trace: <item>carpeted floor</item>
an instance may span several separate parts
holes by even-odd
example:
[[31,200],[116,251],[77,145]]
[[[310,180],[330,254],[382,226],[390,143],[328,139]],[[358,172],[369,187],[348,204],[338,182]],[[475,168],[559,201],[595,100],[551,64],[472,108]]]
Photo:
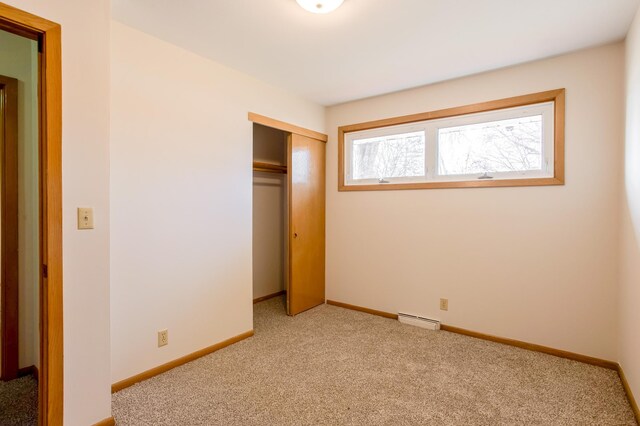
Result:
[[37,424],[38,410],[38,396],[37,381],[31,376],[26,376],[21,378],[5,382],[0,381],[0,425],[5,426],[31,426]]
[[325,305],[291,318],[285,315],[282,298],[255,304],[255,336],[113,395],[113,414],[118,425],[502,425],[636,425],[633,415],[616,372],[546,355],[442,331],[435,332],[400,324],[396,321]]

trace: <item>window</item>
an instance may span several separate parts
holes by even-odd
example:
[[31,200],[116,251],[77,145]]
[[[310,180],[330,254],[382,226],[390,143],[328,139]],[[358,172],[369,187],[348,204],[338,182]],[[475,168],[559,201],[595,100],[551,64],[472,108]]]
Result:
[[564,180],[564,128],[564,89],[469,106],[341,127],[339,131],[339,190],[405,189],[459,187],[550,185],[562,184]]
[[399,134],[383,135],[353,140],[351,149],[352,161],[353,180],[365,180],[379,178],[400,178],[425,176],[425,131],[418,131]]

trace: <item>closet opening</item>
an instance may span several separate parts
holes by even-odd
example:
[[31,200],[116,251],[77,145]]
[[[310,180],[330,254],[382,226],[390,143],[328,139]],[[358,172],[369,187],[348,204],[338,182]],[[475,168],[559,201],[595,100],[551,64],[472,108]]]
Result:
[[253,129],[253,304],[270,300],[269,304],[281,314],[286,316],[286,293],[288,285],[288,182],[287,147],[290,133],[277,129],[254,123]]
[[249,120],[253,122],[253,275],[254,329],[260,329],[260,324],[276,324],[275,316],[295,316],[325,303],[325,172],[327,135],[249,112]]

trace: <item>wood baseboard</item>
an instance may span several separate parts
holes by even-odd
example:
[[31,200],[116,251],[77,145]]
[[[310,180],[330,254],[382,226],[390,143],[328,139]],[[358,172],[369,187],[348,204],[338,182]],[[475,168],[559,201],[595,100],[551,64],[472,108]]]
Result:
[[38,369],[35,365],[31,365],[31,366],[20,368],[18,371],[18,377],[23,377],[28,376],[30,375],[34,377],[34,379],[38,380]]
[[630,404],[635,416],[637,422],[640,426],[640,410],[637,403],[629,384],[624,373],[622,366],[618,364],[618,373],[620,377],[621,381]]
[[331,300],[326,300],[327,304],[348,309],[366,313],[387,318],[392,319],[398,319],[398,315],[368,308],[363,307],[344,303]]
[[107,418],[106,418],[94,424],[93,426],[115,426],[115,420],[112,416]]
[[614,370],[618,370],[618,363],[611,361],[571,352],[548,347],[540,345],[507,338],[500,337],[459,328],[442,324],[441,330],[464,335],[484,340],[490,341],[520,348],[543,353],[592,365]]
[[254,335],[254,330],[251,330],[211,346],[192,353],[156,367],[115,383],[111,387],[112,393],[114,393],[131,386],[139,382],[143,381],[170,370],[174,368],[219,350],[238,342],[250,337]]
[[281,291],[271,294],[253,299],[253,304],[255,304],[264,301],[286,294],[286,292],[285,290],[281,290]]
[[[543,353],[580,362],[598,366],[614,370],[618,370],[618,363],[584,355],[556,349],[512,339],[499,337],[447,325],[441,324],[441,330],[464,335],[480,339],[508,345]],[[397,314],[380,311],[330,300],[327,300],[327,304],[371,314],[387,318],[394,319],[398,318]]]

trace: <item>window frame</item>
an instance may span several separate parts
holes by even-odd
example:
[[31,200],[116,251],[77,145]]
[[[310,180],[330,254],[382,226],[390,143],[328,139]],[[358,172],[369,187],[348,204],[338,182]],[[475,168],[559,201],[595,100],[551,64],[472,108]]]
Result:
[[[426,142],[427,134],[425,130],[425,126],[418,123],[417,127],[411,123],[402,128],[392,126],[381,128],[385,131],[372,133],[371,136],[377,136],[381,137],[415,133],[424,133],[425,147],[425,157],[427,154],[427,149]],[[422,176],[405,176],[401,177],[393,178],[393,184],[404,183],[418,183],[423,181]],[[344,153],[345,159],[345,164],[352,161],[352,151],[349,149],[353,141],[349,141],[347,136],[345,136],[346,140]],[[378,185],[378,179],[374,178],[367,179],[360,179],[358,180],[367,183],[347,184],[348,185],[360,185],[360,186],[369,184]],[[366,132],[378,130],[376,129],[367,129],[360,133],[362,139],[369,137]],[[351,180],[346,174],[345,179],[345,183]],[[353,134],[357,132],[349,132]],[[384,178],[391,179],[389,177]]]
[[[338,128],[338,191],[355,191],[423,189],[490,187],[565,185],[564,165],[565,109],[565,89],[553,90],[452,108],[343,126]],[[494,112],[545,103],[553,103],[553,152],[552,156],[553,166],[553,175],[546,177],[526,177],[494,179],[478,179],[474,177],[469,180],[437,180],[414,182],[407,181],[382,183],[365,183],[347,184],[346,177],[346,162],[350,157],[350,153],[346,152],[347,145],[346,140],[348,134],[378,129],[392,128],[398,126],[415,124],[414,128],[419,127],[420,123],[464,116],[472,114]],[[426,155],[430,155],[426,144]],[[402,128],[400,134],[406,131]],[[402,178],[395,180],[407,180]]]

